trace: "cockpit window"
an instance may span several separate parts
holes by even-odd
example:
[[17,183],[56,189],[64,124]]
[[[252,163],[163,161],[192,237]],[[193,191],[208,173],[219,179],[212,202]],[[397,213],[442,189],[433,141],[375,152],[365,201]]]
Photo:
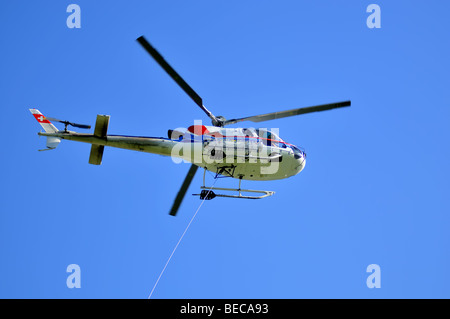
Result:
[[270,131],[263,129],[256,129],[257,134],[259,138],[260,138],[264,145],[269,146],[281,147],[285,148],[287,146],[283,143],[285,142],[274,133]]
[[305,152],[301,150],[297,147],[293,145],[291,145],[291,147],[294,152],[294,156],[297,160],[298,159],[302,157],[305,157],[306,159],[306,154]]
[[242,131],[243,131],[243,135],[246,137],[257,137],[258,135],[255,129],[243,128]]

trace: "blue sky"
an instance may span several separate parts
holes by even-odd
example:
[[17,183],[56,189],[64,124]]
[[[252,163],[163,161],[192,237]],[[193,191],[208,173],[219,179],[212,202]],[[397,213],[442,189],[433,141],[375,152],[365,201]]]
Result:
[[[221,199],[205,202],[173,257],[153,294],[153,298],[449,298],[449,167],[449,82],[448,3],[440,1],[376,1],[381,9],[381,29],[369,29],[366,25],[368,1],[132,1],[76,1],[81,9],[81,30],[66,27],[68,1],[15,1],[2,4],[0,12],[0,104],[3,111],[1,165],[3,169],[0,197],[0,298],[147,298],[178,239],[199,205],[198,198],[188,195],[175,219],[167,213],[189,167],[161,156],[106,148],[101,166],[88,165],[90,145],[63,141],[55,152],[37,152],[46,142],[36,134],[41,129],[27,109],[37,107],[46,115],[94,125],[96,114],[111,114],[109,134],[164,136],[169,128],[188,127],[196,118],[210,122],[195,105],[138,45],[135,39],[143,34],[202,97],[205,104],[214,114],[232,118],[350,99],[353,107],[264,123],[265,127],[279,128],[282,139],[305,148],[309,157],[305,170],[293,178],[270,182],[243,182],[244,187],[276,191],[275,196],[258,201]],[[78,264],[81,269],[81,289],[68,289],[66,283],[68,264]],[[368,289],[366,266],[377,263],[381,269],[381,289]],[[187,194],[198,192],[203,177],[198,172]],[[237,180],[220,180],[216,186],[235,186]]]

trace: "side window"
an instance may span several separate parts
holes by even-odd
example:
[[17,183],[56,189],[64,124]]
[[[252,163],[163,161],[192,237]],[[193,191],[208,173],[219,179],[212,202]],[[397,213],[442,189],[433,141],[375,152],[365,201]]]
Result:
[[270,132],[267,132],[267,144],[268,146],[272,146],[279,147],[278,138],[278,137]]
[[267,138],[266,143],[267,146],[272,146],[273,144],[272,138],[272,134],[269,132],[267,132],[265,137]]

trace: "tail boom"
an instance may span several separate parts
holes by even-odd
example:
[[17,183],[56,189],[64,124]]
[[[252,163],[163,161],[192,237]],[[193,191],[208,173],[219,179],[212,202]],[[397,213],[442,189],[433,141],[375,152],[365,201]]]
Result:
[[86,143],[94,145],[106,146],[130,150],[170,156],[173,146],[177,143],[175,141],[164,138],[154,137],[140,137],[132,136],[108,135],[104,138],[98,137],[93,134],[79,133],[63,133],[65,132],[51,133],[41,132],[37,135],[44,136],[50,136],[62,139]]

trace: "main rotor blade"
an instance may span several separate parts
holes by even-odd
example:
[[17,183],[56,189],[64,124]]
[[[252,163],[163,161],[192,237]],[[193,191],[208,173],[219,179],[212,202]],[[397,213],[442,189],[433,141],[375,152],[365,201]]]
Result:
[[80,124],[67,121],[65,121],[50,117],[46,117],[46,119],[50,121],[59,122],[68,125],[72,125],[70,126],[86,129],[90,129],[91,127],[90,125]]
[[228,125],[233,124],[244,121],[260,122],[265,121],[287,117],[303,114],[315,112],[328,110],[336,108],[346,107],[351,105],[351,101],[345,101],[341,102],[334,103],[307,107],[294,109],[283,111],[264,114],[236,119],[228,120],[223,123],[223,125]]
[[184,80],[168,63],[156,49],[142,36],[137,39],[137,40],[141,45],[154,59],[169,75],[191,98],[211,119],[213,122],[217,122],[216,118],[203,104],[202,99]]
[[192,164],[184,181],[176,197],[169,214],[173,216],[176,216],[177,212],[186,193],[198,168],[199,167],[193,164]]

